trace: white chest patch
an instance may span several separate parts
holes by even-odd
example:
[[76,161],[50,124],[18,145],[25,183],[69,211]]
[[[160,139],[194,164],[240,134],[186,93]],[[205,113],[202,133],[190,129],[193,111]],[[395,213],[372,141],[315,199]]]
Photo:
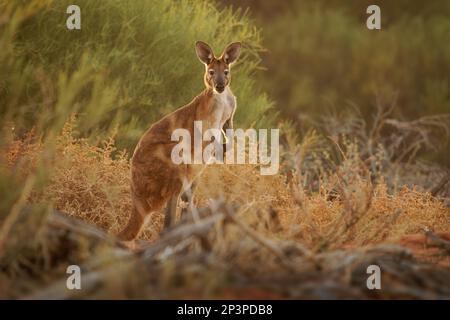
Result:
[[220,93],[214,93],[214,122],[213,127],[221,129],[226,121],[231,117],[236,107],[236,100],[230,89],[227,87],[224,92]]

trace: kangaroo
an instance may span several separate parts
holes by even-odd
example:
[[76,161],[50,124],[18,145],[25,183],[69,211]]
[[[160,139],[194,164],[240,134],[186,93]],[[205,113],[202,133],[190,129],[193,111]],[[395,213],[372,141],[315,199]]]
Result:
[[172,131],[178,128],[188,129],[192,137],[194,133],[194,121],[202,121],[204,127],[224,130],[233,128],[233,118],[236,107],[236,99],[229,87],[231,79],[230,67],[239,57],[241,45],[238,41],[228,45],[220,57],[216,57],[209,45],[201,41],[197,41],[195,45],[197,57],[205,66],[204,81],[206,88],[189,103],[164,117],[149,128],[140,139],[134,151],[131,161],[131,181],[132,211],[128,224],[118,235],[119,239],[126,241],[131,241],[138,237],[147,219],[152,214],[166,207],[164,228],[169,227],[174,219],[173,215],[180,197],[192,204],[193,198],[188,196],[192,194],[195,184],[195,180],[201,171],[199,165],[179,164],[174,164],[171,159],[171,150],[176,144],[171,138]]

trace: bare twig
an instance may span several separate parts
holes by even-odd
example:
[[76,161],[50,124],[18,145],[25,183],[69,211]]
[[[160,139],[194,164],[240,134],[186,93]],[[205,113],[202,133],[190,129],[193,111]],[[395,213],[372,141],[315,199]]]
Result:
[[427,237],[427,245],[441,248],[442,249],[449,253],[450,253],[450,241],[448,241],[440,237],[431,231],[430,232],[429,230],[425,232],[425,236]]
[[447,185],[450,180],[450,171],[445,175],[444,175],[437,185],[430,190],[430,192],[433,196],[437,196],[442,189]]

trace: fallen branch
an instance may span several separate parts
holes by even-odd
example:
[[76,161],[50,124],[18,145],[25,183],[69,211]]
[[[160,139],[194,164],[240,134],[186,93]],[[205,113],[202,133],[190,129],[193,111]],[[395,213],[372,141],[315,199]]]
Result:
[[427,238],[427,245],[436,247],[440,248],[449,253],[450,253],[450,241],[448,241],[442,238],[435,234],[431,231],[427,231],[426,230],[425,235]]
[[[277,246],[274,241],[265,237],[254,230],[231,214],[227,213],[227,219],[232,222],[242,230],[242,231],[256,242],[264,247],[279,259],[281,265],[285,268],[294,273],[297,267],[291,263],[285,253],[280,246]],[[303,255],[309,259],[314,258],[310,251],[302,247],[297,245],[296,248]]]
[[442,178],[437,185],[430,190],[431,195],[433,196],[437,196],[441,190],[445,187],[450,180],[450,172],[446,172],[448,173],[444,176]]

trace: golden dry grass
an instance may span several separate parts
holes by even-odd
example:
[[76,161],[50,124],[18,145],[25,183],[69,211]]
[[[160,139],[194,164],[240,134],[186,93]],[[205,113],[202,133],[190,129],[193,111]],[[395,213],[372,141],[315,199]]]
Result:
[[[297,186],[299,177],[289,178],[282,174],[271,176],[261,176],[257,167],[253,165],[212,165],[206,168],[195,195],[197,206],[206,206],[209,199],[224,198],[228,202],[239,204],[239,215],[255,228],[275,218],[281,227],[269,230],[276,236],[298,241],[318,250],[345,245],[359,246],[387,240],[394,240],[402,236],[429,229],[437,232],[450,230],[450,210],[439,200],[426,193],[404,187],[395,194],[389,194],[382,178],[376,186],[367,181],[362,170],[357,170],[359,165],[357,155],[342,164],[322,182],[319,192],[308,194]],[[127,221],[130,210],[129,179],[129,154],[115,150],[113,137],[94,147],[86,140],[73,137],[73,121],[67,123],[58,139],[52,160],[51,178],[43,192],[33,192],[29,199],[31,203],[50,202],[59,210],[94,224],[111,233],[117,233]],[[10,168],[17,167],[26,175],[42,151],[42,146],[31,133],[23,139],[12,139],[5,154]],[[160,234],[163,212],[154,215],[141,238],[152,241]]]

